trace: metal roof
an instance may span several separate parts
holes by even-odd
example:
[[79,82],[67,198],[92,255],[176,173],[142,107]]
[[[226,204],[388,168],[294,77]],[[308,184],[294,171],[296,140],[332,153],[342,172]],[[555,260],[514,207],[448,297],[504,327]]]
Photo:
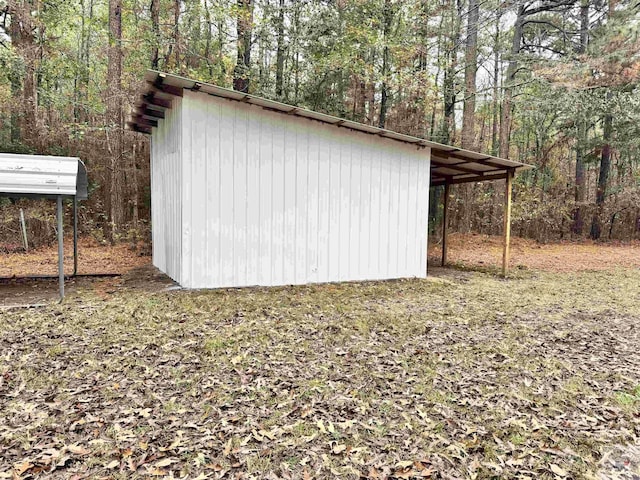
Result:
[[11,154],[0,153],[0,196],[11,197],[51,198],[59,196],[75,196],[80,200],[87,200],[87,189],[88,185],[86,169],[82,161],[76,157]]
[[402,142],[431,149],[431,185],[463,183],[506,178],[508,172],[532,168],[532,166],[519,162],[455,147],[340,118],[233,90],[167,73],[148,70],[145,76],[146,86],[140,100],[137,104],[127,125],[131,129],[149,135],[164,117],[164,110],[171,107],[171,97],[181,96],[184,88],[218,97],[241,102],[286,114],[313,120]]

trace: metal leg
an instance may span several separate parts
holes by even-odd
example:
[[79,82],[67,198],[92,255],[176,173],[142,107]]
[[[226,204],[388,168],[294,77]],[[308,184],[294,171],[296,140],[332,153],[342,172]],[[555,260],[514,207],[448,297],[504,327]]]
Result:
[[58,262],[59,284],[60,300],[64,299],[64,261],[63,238],[63,209],[62,196],[57,196],[57,215],[58,237]]
[[73,245],[74,261],[74,265],[73,276],[76,276],[78,271],[78,207],[77,198],[75,195],[73,198]]

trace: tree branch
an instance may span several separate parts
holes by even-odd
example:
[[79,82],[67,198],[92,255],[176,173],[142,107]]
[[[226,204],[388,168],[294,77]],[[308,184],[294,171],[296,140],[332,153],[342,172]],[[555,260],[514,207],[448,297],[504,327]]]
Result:
[[572,6],[577,2],[574,0],[559,0],[561,1],[542,2],[541,6],[529,10],[526,8],[522,11],[522,15],[525,16],[535,15],[535,14],[548,11],[552,11],[558,8],[563,7],[568,7]]

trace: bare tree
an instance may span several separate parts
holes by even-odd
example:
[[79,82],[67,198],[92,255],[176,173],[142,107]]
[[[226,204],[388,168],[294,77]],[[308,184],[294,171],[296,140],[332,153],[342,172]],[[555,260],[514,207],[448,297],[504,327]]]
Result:
[[285,10],[285,0],[279,0],[279,4],[277,22],[277,40],[276,63],[276,83],[275,87],[276,91],[276,96],[279,100],[283,98],[283,87],[284,71],[285,53],[286,49],[285,44],[284,26]]
[[248,93],[250,84],[249,75],[251,59],[251,45],[253,14],[253,4],[252,0],[237,0],[237,18],[236,22],[237,36],[237,59],[234,71],[233,88],[238,91]]
[[478,47],[477,49],[478,33],[479,7],[479,0],[469,0],[469,6],[465,54],[465,95],[463,107],[462,146],[464,148],[475,149],[475,129],[476,83]]
[[[578,132],[576,144],[575,190],[575,198],[576,206],[573,213],[573,232],[577,235],[582,235],[584,224],[584,203],[586,199],[586,180],[585,149],[584,145],[587,135],[586,123],[584,119],[580,119],[578,125]],[[580,10],[580,42],[577,54],[584,54],[587,48],[589,33],[589,0],[582,0]]]
[[108,84],[106,104],[107,135],[110,157],[109,194],[108,209],[111,226],[111,236],[113,241],[114,235],[124,222],[124,178],[122,161],[123,141],[122,77],[122,7],[121,0],[109,0],[109,21],[108,76],[109,80]]

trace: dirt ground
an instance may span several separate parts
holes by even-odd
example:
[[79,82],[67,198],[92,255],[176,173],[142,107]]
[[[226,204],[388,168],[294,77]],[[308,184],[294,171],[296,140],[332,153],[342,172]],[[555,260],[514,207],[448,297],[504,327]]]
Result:
[[[128,244],[120,244],[115,246],[101,245],[91,238],[80,238],[79,247],[78,277],[66,278],[65,289],[67,294],[82,294],[87,291],[93,291],[98,294],[108,295],[124,288],[138,290],[154,291],[174,285],[172,281],[151,266],[151,258],[148,254],[150,249],[140,245],[134,249]],[[57,245],[33,250],[28,253],[0,253],[0,308],[15,305],[36,305],[58,300],[58,277],[32,279],[23,277],[38,276],[57,276]],[[72,239],[68,237],[65,241],[65,275],[73,274],[73,256]],[[96,274],[114,274],[114,276],[96,277],[88,276]]]
[[[636,268],[640,267],[640,241],[630,242],[601,243],[589,241],[541,244],[531,240],[514,237],[511,243],[511,268],[539,270],[550,272],[602,271],[618,267]],[[473,268],[484,267],[489,268],[502,266],[502,237],[476,234],[458,234],[454,233],[449,235],[449,246],[448,261],[454,265]],[[429,259],[435,266],[441,259],[441,243],[429,245]]]
[[[133,249],[127,244],[112,246],[101,245],[91,238],[81,238],[79,248],[79,271],[80,275],[93,274],[119,274],[120,276],[108,278],[76,277],[67,280],[66,289],[69,294],[93,290],[105,296],[122,289],[145,289],[152,292],[174,286],[173,282],[151,267],[150,248],[142,246]],[[599,244],[591,242],[547,244],[539,244],[530,240],[514,238],[512,242],[512,257],[511,266],[515,272],[526,270],[557,272],[603,271],[618,267],[627,268],[640,268],[640,242]],[[0,306],[38,304],[58,300],[58,279],[27,280],[19,277],[35,275],[57,275],[57,246],[52,246],[25,253],[0,253]],[[449,264],[457,268],[496,271],[501,264],[502,252],[502,237],[467,234],[450,234]],[[440,265],[441,245],[436,243],[429,247],[429,263],[432,270]],[[73,268],[73,256],[71,238],[65,240],[65,272],[71,275]]]
[[[130,244],[102,245],[90,237],[81,237],[79,241],[78,250],[79,254],[78,273],[83,274],[108,273],[125,273],[130,270],[150,263],[149,249],[141,245],[133,249]],[[33,249],[26,253],[19,252],[11,253],[0,252],[0,277],[20,277],[34,275],[57,275],[57,244],[52,246]],[[67,275],[73,274],[73,250],[72,237],[67,237],[64,242],[64,268]]]

